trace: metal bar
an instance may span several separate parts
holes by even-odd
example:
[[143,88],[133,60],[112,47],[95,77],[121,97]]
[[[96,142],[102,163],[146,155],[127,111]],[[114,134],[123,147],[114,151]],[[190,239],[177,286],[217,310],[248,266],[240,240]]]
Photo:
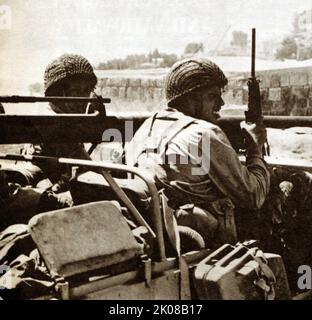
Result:
[[[101,290],[111,287],[124,284],[130,281],[139,280],[141,275],[140,271],[130,271],[119,275],[113,276],[98,280],[85,284],[75,287],[69,289],[70,291],[70,298],[77,298],[82,297],[90,293]],[[178,258],[170,258],[160,262],[152,263],[152,275],[159,274],[171,270],[173,271],[174,268],[178,268],[179,265]],[[208,249],[204,249],[200,251],[183,254],[183,258],[184,258],[188,265],[190,265],[203,259],[212,251]]]
[[[20,155],[0,153],[0,159],[4,160],[21,161],[33,161],[40,162],[40,158],[43,162],[50,161],[62,164],[75,165],[79,165],[87,167],[99,167],[103,169],[110,170],[128,172],[132,173],[140,177],[147,185],[151,194],[152,194],[152,199],[156,201],[157,204],[160,204],[159,200],[157,190],[152,180],[141,174],[138,168],[122,165],[107,163],[100,162],[87,160],[83,160],[64,158],[59,158],[36,156]],[[287,167],[296,169],[312,170],[312,165],[311,161],[302,159],[286,158],[279,158],[271,156],[265,156],[264,158],[267,163],[272,166]],[[245,156],[239,156],[240,161],[245,164]],[[153,193],[157,193],[157,198]],[[60,160],[58,162],[55,160]]]
[[159,252],[161,260],[163,260],[166,258],[165,253],[164,238],[162,220],[161,222],[160,203],[158,193],[153,180],[151,178],[144,175],[141,172],[138,168],[117,164],[98,162],[87,160],[79,160],[75,159],[59,158],[59,164],[66,164],[76,166],[76,165],[89,167],[96,168],[100,168],[108,170],[127,172],[132,173],[137,176],[141,178],[146,184],[149,190],[149,192],[152,198],[153,208],[153,222],[155,226],[156,233]]
[[81,285],[77,287],[70,288],[70,298],[73,299],[80,297],[82,297],[93,292],[106,289],[107,288],[116,286],[124,284],[128,282],[137,279],[141,273],[137,270],[133,271],[131,271],[114,276],[102,279],[89,283]]
[[[99,102],[98,98],[84,97],[68,97],[48,96],[50,97],[22,96],[14,95],[12,96],[0,96],[0,102],[5,103],[24,103],[45,102],[95,102],[93,103]],[[100,97],[101,98],[101,102],[106,103],[110,103],[112,99],[108,98],[104,98]]]
[[[264,116],[264,123],[267,127],[278,128],[301,127],[312,127],[312,117],[310,116]],[[221,117],[218,121],[218,125],[222,126],[225,125],[230,125],[237,124],[237,126],[240,122],[245,120],[244,116],[224,116],[226,117]]]
[[101,172],[102,176],[106,179],[110,186],[123,203],[124,203],[130,212],[132,213],[139,224],[147,228],[148,232],[152,235],[153,238],[156,238],[156,234],[154,232],[139,212],[133,204],[126,194],[115,181],[113,177],[112,177],[110,173],[103,170],[101,170]]
[[165,251],[164,240],[163,227],[161,219],[160,205],[160,201],[158,196],[158,192],[152,178],[145,175],[137,168],[129,166],[119,164],[107,163],[97,161],[87,160],[83,160],[67,158],[59,158],[39,156],[24,155],[6,154],[0,153],[0,159],[6,160],[21,161],[34,161],[38,163],[47,162],[70,165],[71,166],[81,166],[89,168],[104,169],[104,170],[113,171],[129,172],[141,178],[146,184],[149,190],[152,199],[153,209],[153,221],[155,228],[160,258],[162,260],[166,260]]
[[251,66],[251,77],[254,78],[255,78],[255,63],[256,47],[256,29],[254,28],[252,28],[252,49],[251,47],[252,52],[250,53],[252,53]]
[[59,114],[39,115],[38,114],[34,115],[26,115],[6,114],[0,114],[0,119],[2,118],[10,120],[13,119],[23,119],[30,120],[35,119],[33,120],[39,119],[39,121],[43,120],[54,119],[61,119],[65,118],[68,120],[76,120],[80,121],[87,118],[95,118],[102,117],[103,119],[107,119],[101,115],[100,115],[99,111],[95,111],[95,112],[87,114],[81,114],[69,113]]
[[[80,122],[86,119],[102,119],[105,121],[111,118],[121,122],[126,121],[135,121],[142,122],[148,118],[151,114],[146,114],[134,117],[128,114],[117,114],[113,116],[107,116],[106,118],[102,116],[97,112],[90,114],[64,114],[42,115],[18,115],[0,114],[0,120],[5,119],[5,121],[16,121],[17,125],[19,121],[38,121],[38,124],[43,121],[54,121],[58,122],[63,119],[67,121],[71,121]],[[269,126],[281,128],[285,128],[289,126],[305,126],[307,127],[312,126],[312,116],[273,116],[265,115],[263,119],[266,126]],[[217,120],[218,125],[222,126],[224,124],[233,124],[238,123],[245,120],[244,116],[223,116]],[[70,122],[67,123],[70,125]]]

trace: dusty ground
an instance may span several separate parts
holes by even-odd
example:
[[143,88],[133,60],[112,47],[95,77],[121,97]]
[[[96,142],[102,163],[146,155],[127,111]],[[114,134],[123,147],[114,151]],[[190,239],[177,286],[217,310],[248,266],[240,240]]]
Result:
[[300,159],[312,160],[312,128],[291,128],[283,130],[278,129],[268,128],[268,139],[271,149],[271,156],[286,157]]

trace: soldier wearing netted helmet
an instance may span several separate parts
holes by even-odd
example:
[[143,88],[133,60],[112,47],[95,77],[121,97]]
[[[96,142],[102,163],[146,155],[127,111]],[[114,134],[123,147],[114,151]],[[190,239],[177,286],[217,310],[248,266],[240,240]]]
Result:
[[[33,215],[40,212],[57,209],[73,205],[72,198],[70,192],[70,181],[73,176],[71,166],[60,166],[56,164],[40,162],[36,165],[32,165],[22,166],[22,172],[20,167],[16,165],[11,169],[22,173],[26,177],[29,184],[37,188],[21,188],[15,182],[15,175],[9,176],[3,173],[0,174],[0,185],[1,189],[0,200],[1,205],[0,212],[3,218],[0,224],[0,230],[10,224],[19,223],[25,223]],[[44,82],[45,96],[82,97],[89,97],[94,89],[97,82],[97,80],[90,62],[85,58],[76,54],[65,54],[54,60],[46,67],[44,75]],[[92,160],[82,143],[44,143],[36,145],[25,145],[23,152],[26,155],[35,155]],[[87,103],[67,102],[50,103],[52,113],[86,113]]]
[[[254,125],[249,125],[242,123],[248,143],[246,165],[241,164],[237,155],[224,132],[218,127],[217,122],[221,108],[224,104],[222,93],[227,83],[227,78],[219,67],[210,60],[201,58],[190,58],[178,62],[173,65],[167,76],[165,84],[165,90],[167,102],[167,108],[145,121],[141,127],[136,133],[127,150],[127,163],[147,169],[153,176],[159,188],[163,188],[169,200],[169,204],[176,210],[178,223],[189,224],[199,232],[207,244],[211,238],[219,239],[220,242],[235,242],[237,238],[234,211],[235,205],[252,209],[261,207],[269,190],[270,175],[262,155],[262,147],[266,137],[266,130],[262,124]],[[191,215],[192,219],[186,214],[181,214],[181,208],[187,208],[192,211],[194,207],[204,208],[211,219],[214,216],[217,222],[212,229],[210,218],[205,222],[199,216]]]
[[[218,66],[210,60],[197,58],[198,59],[188,59],[178,62],[173,66],[166,79],[165,87],[168,106],[183,112],[185,114],[193,115],[197,118],[209,121],[214,121],[218,116],[218,112],[224,103],[221,97],[221,93],[228,81],[224,74]],[[208,101],[200,95],[205,92],[206,96],[209,91],[209,102],[216,100],[213,107],[204,109],[203,104]],[[191,109],[194,104],[193,100],[196,100],[195,106],[196,110]],[[209,111],[209,115],[205,114]]]
[[[44,80],[45,96],[70,96],[89,97],[91,92],[94,90],[97,80],[93,68],[88,60],[82,56],[75,54],[65,54],[54,60],[46,67],[44,75]],[[76,102],[72,103],[60,103],[51,105],[53,110],[57,113],[84,113],[86,108],[86,103],[81,104]]]
[[[83,97],[89,97],[96,86],[97,79],[92,66],[86,58],[80,55],[74,54],[64,54],[51,62],[46,68],[44,74],[44,90],[45,96]],[[27,146],[24,151],[25,154],[84,159],[91,160],[82,143],[62,144],[50,143],[44,144]],[[68,189],[68,182],[71,177],[71,169],[57,166],[52,166],[49,164],[40,164],[40,168],[43,175],[37,174],[40,178],[49,178],[53,190],[59,192]],[[86,113],[87,103],[83,102],[54,102],[49,104],[54,113]]]

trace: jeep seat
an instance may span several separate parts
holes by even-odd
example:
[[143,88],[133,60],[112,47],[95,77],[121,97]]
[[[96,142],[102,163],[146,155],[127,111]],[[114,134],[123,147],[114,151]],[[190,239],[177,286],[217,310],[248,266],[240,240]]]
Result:
[[110,201],[102,201],[49,212],[40,214],[33,217],[29,222],[29,227],[30,233],[39,250],[48,268],[52,275],[58,275],[65,278],[101,268],[103,268],[134,259],[138,258],[142,253],[142,249],[136,240],[121,212],[120,208],[116,202]]
[[[74,204],[78,205],[86,203],[104,200],[115,200],[120,201],[120,200],[103,176],[94,172],[88,171],[78,176],[77,179],[71,181],[71,192]],[[139,212],[146,212],[149,208],[149,195],[147,187],[143,180],[138,178],[134,179],[123,179],[113,178],[116,182],[127,195]]]

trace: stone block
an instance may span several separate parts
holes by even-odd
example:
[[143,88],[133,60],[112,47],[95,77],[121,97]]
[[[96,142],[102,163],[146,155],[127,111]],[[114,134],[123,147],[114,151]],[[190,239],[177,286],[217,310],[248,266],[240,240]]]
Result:
[[291,89],[291,94],[300,99],[303,99],[301,98],[307,99],[309,96],[309,88],[307,87],[293,86]]
[[159,78],[154,80],[156,80],[156,87],[159,88],[164,88],[165,82],[165,78]]
[[126,87],[128,83],[128,79],[126,78],[114,77],[109,80],[109,86],[114,87]]
[[230,80],[229,78],[228,83],[226,87],[226,91],[227,91],[231,90],[235,88],[235,80],[231,79]]
[[227,104],[232,104],[234,99],[233,90],[234,89],[230,89],[226,90],[223,94],[222,97],[226,105]]
[[270,88],[269,91],[269,100],[272,101],[281,101],[281,88]]
[[266,115],[272,114],[272,110],[273,102],[268,100],[267,100],[263,102],[262,107],[263,114]]
[[163,93],[163,89],[157,88],[155,88],[153,94],[154,100],[156,101],[160,101],[164,98]]
[[302,109],[301,109],[296,106],[291,110],[290,115],[291,116],[306,116],[307,112],[307,109],[306,108]]
[[145,99],[146,101],[151,100],[153,100],[154,96],[153,93],[154,89],[151,87],[147,87],[149,88],[145,88],[144,93]]
[[146,78],[142,78],[144,79],[141,79],[141,86],[145,88],[147,88],[153,86],[151,79]]
[[150,88],[151,87],[153,88],[157,87],[157,83],[156,79],[149,79]]
[[237,77],[232,80],[231,81],[229,88],[232,89],[241,89],[245,86],[247,85],[248,78],[246,77],[247,78],[241,77]]
[[121,78],[120,85],[122,87],[127,87],[129,84],[129,78]]
[[133,101],[136,100],[140,100],[141,96],[141,90],[138,90],[141,88],[135,87],[128,87],[126,91],[126,94],[127,100]]
[[281,76],[278,74],[272,74],[270,80],[270,87],[272,88],[276,88],[280,87],[281,83]]
[[125,87],[121,87],[120,86],[118,95],[119,99],[126,99],[126,89]]
[[244,94],[242,89],[237,89],[235,90],[235,88],[233,91],[233,95],[234,99],[233,104],[242,105],[244,104]]
[[293,86],[304,86],[308,84],[308,75],[307,73],[297,72],[291,72],[290,75],[290,85]]
[[271,112],[269,112],[273,115],[286,115],[286,111],[284,106],[281,102],[275,101],[273,101],[271,108]]
[[109,87],[103,87],[101,91],[102,96],[108,98],[112,97],[111,96],[111,88]]
[[97,85],[94,90],[95,94],[100,95],[102,94],[102,88]]
[[267,72],[263,72],[258,74],[257,73],[257,78],[260,82],[260,88],[262,89],[269,88],[270,86],[270,77],[268,73]]
[[130,78],[129,81],[129,87],[140,87],[141,85],[141,79],[137,78]]
[[309,106],[306,111],[306,115],[308,116],[312,116],[312,101],[310,101],[309,104]]
[[298,85],[299,79],[299,77],[297,73],[291,72],[290,71],[289,78],[289,82],[290,86]]
[[111,97],[114,98],[118,98],[119,96],[119,88],[117,87],[111,87]]
[[98,81],[97,85],[102,88],[106,86],[107,80],[107,78],[100,78]]
[[296,103],[298,109],[306,109],[308,106],[308,99],[298,99]]
[[248,104],[248,87],[243,87],[243,104],[246,105]]
[[311,85],[312,85],[312,72],[311,70],[308,74],[308,84]]
[[309,85],[308,84],[309,80],[309,76],[308,73],[299,73],[299,84],[303,86]]
[[106,82],[106,86],[109,87],[115,86],[115,79],[113,78],[107,78]]
[[260,90],[261,101],[263,102],[268,100],[269,94],[269,90],[267,89],[264,89]]
[[290,85],[290,74],[287,72],[285,72],[281,71],[280,83],[281,87],[285,87]]
[[286,111],[286,114],[289,115],[293,104],[294,102],[294,97],[291,93],[291,88],[289,87],[282,87],[281,90],[281,96],[284,107]]
[[139,100],[144,101],[144,89],[142,87],[138,87],[137,90],[138,90]]

